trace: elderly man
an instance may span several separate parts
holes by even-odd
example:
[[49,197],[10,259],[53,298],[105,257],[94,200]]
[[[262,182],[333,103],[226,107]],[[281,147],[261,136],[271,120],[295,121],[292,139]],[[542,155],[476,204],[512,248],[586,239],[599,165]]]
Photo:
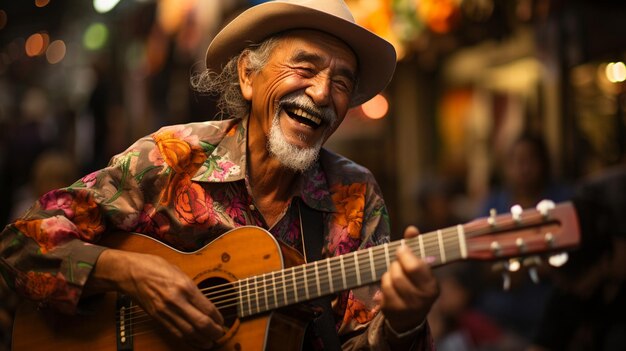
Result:
[[[386,209],[377,185],[369,171],[320,147],[341,123],[350,107],[362,103],[381,91],[391,78],[395,65],[395,51],[389,43],[357,25],[342,0],[268,2],[247,10],[226,26],[215,38],[206,52],[207,70],[191,79],[197,90],[220,94],[225,119],[213,121],[166,127],[136,142],[125,152],[113,158],[107,168],[88,175],[67,188],[53,191],[42,197],[26,216],[7,226],[0,238],[1,267],[7,279],[23,296],[70,313],[80,308],[87,296],[114,290],[131,297],[153,318],[172,334],[197,347],[227,346],[250,321],[243,318],[240,323],[226,323],[224,314],[179,267],[146,249],[147,253],[121,250],[101,244],[114,231],[138,232],[182,251],[195,252],[233,228],[250,225],[266,228],[279,242],[304,255],[317,239],[321,251],[305,255],[314,259],[337,256],[360,249],[381,245],[390,240]],[[425,318],[439,290],[427,263],[417,258],[411,250],[401,245],[378,286],[355,287],[332,295],[331,322],[318,318],[306,336],[302,347],[316,349],[364,349],[391,350],[431,349],[432,343]],[[225,270],[219,262],[205,262],[209,270]],[[330,324],[337,344],[324,332],[323,323]],[[239,250],[255,250],[244,236]],[[319,224],[320,232],[308,231],[306,223]],[[409,226],[404,237],[417,236],[417,230]],[[221,257],[224,264],[231,258],[225,253]]]

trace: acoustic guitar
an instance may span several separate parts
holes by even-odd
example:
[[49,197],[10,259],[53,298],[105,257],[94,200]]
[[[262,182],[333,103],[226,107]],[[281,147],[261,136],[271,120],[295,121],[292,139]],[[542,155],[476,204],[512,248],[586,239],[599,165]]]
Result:
[[[305,328],[311,316],[310,309],[302,307],[304,302],[341,291],[377,282],[395,258],[395,251],[401,245],[408,245],[420,258],[433,257],[432,267],[462,260],[504,260],[509,258],[551,253],[575,247],[579,242],[579,226],[575,210],[570,202],[560,204],[544,203],[531,210],[514,210],[512,214],[494,215],[452,227],[326,259],[305,264],[297,251],[280,244],[269,232],[256,227],[243,227],[227,232],[203,248],[193,252],[181,252],[140,234],[110,233],[103,244],[113,248],[157,255],[178,266],[195,281],[200,289],[218,308],[225,318],[228,330],[215,349],[232,351],[265,350],[288,350],[301,348]],[[170,335],[129,298],[114,292],[89,298],[81,309],[81,313],[73,316],[63,315],[47,310],[39,310],[32,304],[26,303],[19,307],[14,323],[13,338],[13,350],[189,350],[194,349]]]

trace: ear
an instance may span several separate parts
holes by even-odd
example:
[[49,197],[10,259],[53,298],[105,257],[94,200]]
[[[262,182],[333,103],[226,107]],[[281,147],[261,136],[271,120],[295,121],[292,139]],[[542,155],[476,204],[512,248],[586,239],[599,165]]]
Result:
[[237,67],[239,79],[239,83],[242,94],[244,98],[248,101],[252,100],[253,87],[252,82],[252,75],[251,70],[248,69],[248,58],[247,53],[243,52],[239,57],[237,63]]

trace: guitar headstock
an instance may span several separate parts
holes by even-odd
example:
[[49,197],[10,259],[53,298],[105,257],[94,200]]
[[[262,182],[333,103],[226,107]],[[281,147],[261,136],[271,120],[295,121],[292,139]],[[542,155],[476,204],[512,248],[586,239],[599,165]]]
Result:
[[515,257],[529,256],[537,254],[551,253],[576,247],[580,241],[580,232],[578,220],[574,206],[570,201],[557,204],[544,200],[538,204],[536,209],[523,209],[518,206],[512,206],[511,213],[498,215],[492,211],[489,217],[477,219],[464,225],[467,248],[467,258],[481,260],[500,260]]

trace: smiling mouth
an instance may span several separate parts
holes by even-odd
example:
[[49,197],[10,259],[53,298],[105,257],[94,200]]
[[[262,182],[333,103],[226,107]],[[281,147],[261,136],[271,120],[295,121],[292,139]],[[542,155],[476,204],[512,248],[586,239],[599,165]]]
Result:
[[306,125],[314,129],[316,129],[321,126],[322,122],[321,118],[308,112],[301,108],[297,107],[289,107],[285,106],[284,110],[291,118],[297,121],[302,124]]

